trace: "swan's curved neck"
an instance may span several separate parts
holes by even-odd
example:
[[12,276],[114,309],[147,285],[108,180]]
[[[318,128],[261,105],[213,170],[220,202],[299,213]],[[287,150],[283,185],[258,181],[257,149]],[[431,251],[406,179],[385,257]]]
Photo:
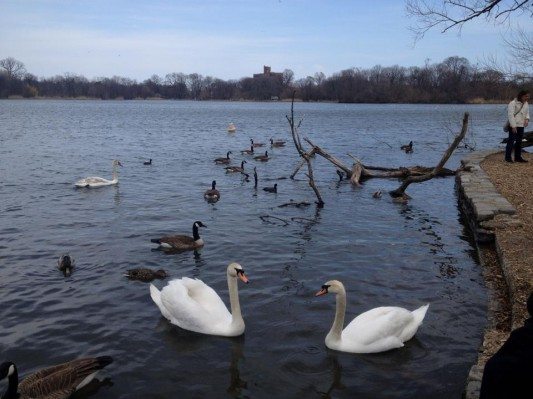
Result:
[[327,339],[332,339],[336,341],[340,341],[344,324],[345,313],[346,309],[346,294],[344,290],[340,291],[342,292],[337,293],[336,298],[336,309],[335,318],[332,326],[326,338]]
[[114,180],[118,180],[118,169],[116,164],[113,164],[113,170],[112,179]]
[[230,303],[232,316],[232,324],[236,326],[244,325],[244,323],[241,312],[238,293],[238,284],[237,279],[233,277],[228,274],[227,277],[228,287],[230,299]]

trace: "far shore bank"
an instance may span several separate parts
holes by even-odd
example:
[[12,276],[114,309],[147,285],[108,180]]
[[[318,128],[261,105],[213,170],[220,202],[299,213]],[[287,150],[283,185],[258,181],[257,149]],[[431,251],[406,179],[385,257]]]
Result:
[[[120,97],[109,99],[105,99],[94,97],[34,97],[10,96],[6,98],[0,98],[0,100],[32,100],[36,101],[43,100],[62,100],[85,101],[188,101],[211,102],[250,102],[273,103],[281,102],[284,103],[292,102],[291,98],[275,100],[259,100],[237,99],[226,100],[222,99],[209,99],[205,100],[185,99],[170,99],[158,97],[137,98],[127,99]],[[508,100],[487,100],[476,98],[463,103],[458,103],[454,102],[450,103],[426,102],[412,102],[408,103],[402,102],[386,102],[382,103],[378,102],[349,102],[327,101],[305,101],[311,103],[340,104],[393,104],[432,105],[476,105],[497,104],[502,105],[508,103]],[[304,102],[304,100],[296,98],[294,102]]]

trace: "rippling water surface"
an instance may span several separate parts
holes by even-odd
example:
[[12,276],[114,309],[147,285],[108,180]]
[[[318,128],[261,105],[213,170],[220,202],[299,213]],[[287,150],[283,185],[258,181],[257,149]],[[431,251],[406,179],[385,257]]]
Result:
[[[290,103],[38,101],[0,101],[0,360],[15,360],[21,374],[84,355],[112,355],[116,361],[100,374],[100,382],[76,397],[119,398],[329,398],[460,397],[469,366],[474,361],[485,322],[485,291],[472,246],[461,223],[452,177],[409,186],[410,204],[394,204],[386,194],[379,200],[372,198],[373,191],[397,188],[398,181],[373,179],[359,189],[337,179],[333,166],[321,158],[314,160],[316,181],[327,205],[322,209],[277,208],[291,199],[315,201],[303,175],[297,180],[273,180],[290,175],[298,161],[293,145],[270,151],[271,161],[259,164],[248,158],[247,169],[258,166],[259,191],[238,175],[229,175],[211,161],[232,149],[236,165],[243,158],[238,151],[248,147],[250,137],[261,143],[271,138],[290,140],[286,117]],[[348,152],[358,157],[366,164],[388,166],[435,165],[459,128],[463,111],[470,110],[477,149],[498,144],[504,106],[295,104],[296,116],[303,119],[301,133],[349,164]],[[197,277],[213,287],[228,304],[225,270],[230,261],[242,263],[252,283],[239,289],[246,329],[245,336],[235,339],[206,336],[184,331],[167,323],[150,299],[148,284],[127,280],[122,274],[131,267],[165,268],[172,277]],[[312,296],[329,279],[343,280],[348,294],[347,320],[375,306],[394,305],[413,309],[430,302],[430,308],[418,334],[401,349],[375,355],[353,355],[328,350],[323,343],[334,317],[334,296]],[[149,239],[168,233],[190,234],[193,220],[201,220],[209,227],[200,231],[206,244],[200,253],[167,254],[153,250]],[[120,185],[93,190],[73,188],[75,180],[92,175],[110,178],[113,158],[121,159]],[[66,279],[55,267],[58,256],[67,251],[78,261],[73,275]],[[208,204],[201,197],[214,178],[223,198],[217,204]],[[413,139],[415,152],[407,156],[398,147]],[[467,149],[459,149],[447,165],[455,168]],[[261,188],[278,182],[278,194],[265,193]],[[239,129],[232,135],[226,132],[229,121]],[[270,218],[271,224],[259,218],[267,214],[288,222]],[[142,164],[153,157],[153,166]]]

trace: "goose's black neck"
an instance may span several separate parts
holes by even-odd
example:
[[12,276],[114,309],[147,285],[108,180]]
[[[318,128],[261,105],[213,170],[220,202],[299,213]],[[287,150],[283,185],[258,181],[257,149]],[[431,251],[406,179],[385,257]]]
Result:
[[200,237],[198,230],[198,227],[196,223],[194,223],[193,226],[193,237],[195,241],[201,238]]
[[245,168],[244,167],[244,161],[242,161],[241,164],[241,169]]

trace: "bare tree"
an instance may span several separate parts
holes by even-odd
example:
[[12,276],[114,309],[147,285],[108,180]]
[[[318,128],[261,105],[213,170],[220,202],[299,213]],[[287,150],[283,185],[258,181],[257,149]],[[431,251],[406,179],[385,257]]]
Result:
[[0,67],[5,69],[8,79],[21,79],[25,75],[26,71],[25,67],[23,63],[17,60],[12,57],[10,57],[0,60]]
[[519,60],[523,67],[527,69],[533,69],[533,34],[527,32],[521,28],[517,28],[507,36],[504,39],[504,43],[505,42],[509,49],[509,53],[515,60]]
[[464,24],[478,17],[483,17],[490,21],[497,23],[501,23],[510,22],[512,15],[527,13],[533,17],[533,3],[529,0],[406,0],[406,7],[407,14],[415,18],[417,23],[411,27],[417,38],[423,37],[426,32],[433,28],[440,27],[443,33],[455,27],[461,29]]
[[406,0],[406,8],[407,14],[415,19],[415,23],[409,27],[415,35],[415,40],[421,39],[425,33],[434,28],[439,29],[444,33],[455,27],[460,31],[465,24],[477,18],[482,18],[497,25],[505,25],[508,30],[503,39],[507,47],[511,61],[499,61],[496,56],[490,56],[481,62],[488,69],[496,69],[504,73],[507,77],[518,81],[531,79],[531,71],[533,67],[533,36],[527,33],[518,25],[511,24],[513,18],[523,14],[533,17],[533,2],[529,0]]

